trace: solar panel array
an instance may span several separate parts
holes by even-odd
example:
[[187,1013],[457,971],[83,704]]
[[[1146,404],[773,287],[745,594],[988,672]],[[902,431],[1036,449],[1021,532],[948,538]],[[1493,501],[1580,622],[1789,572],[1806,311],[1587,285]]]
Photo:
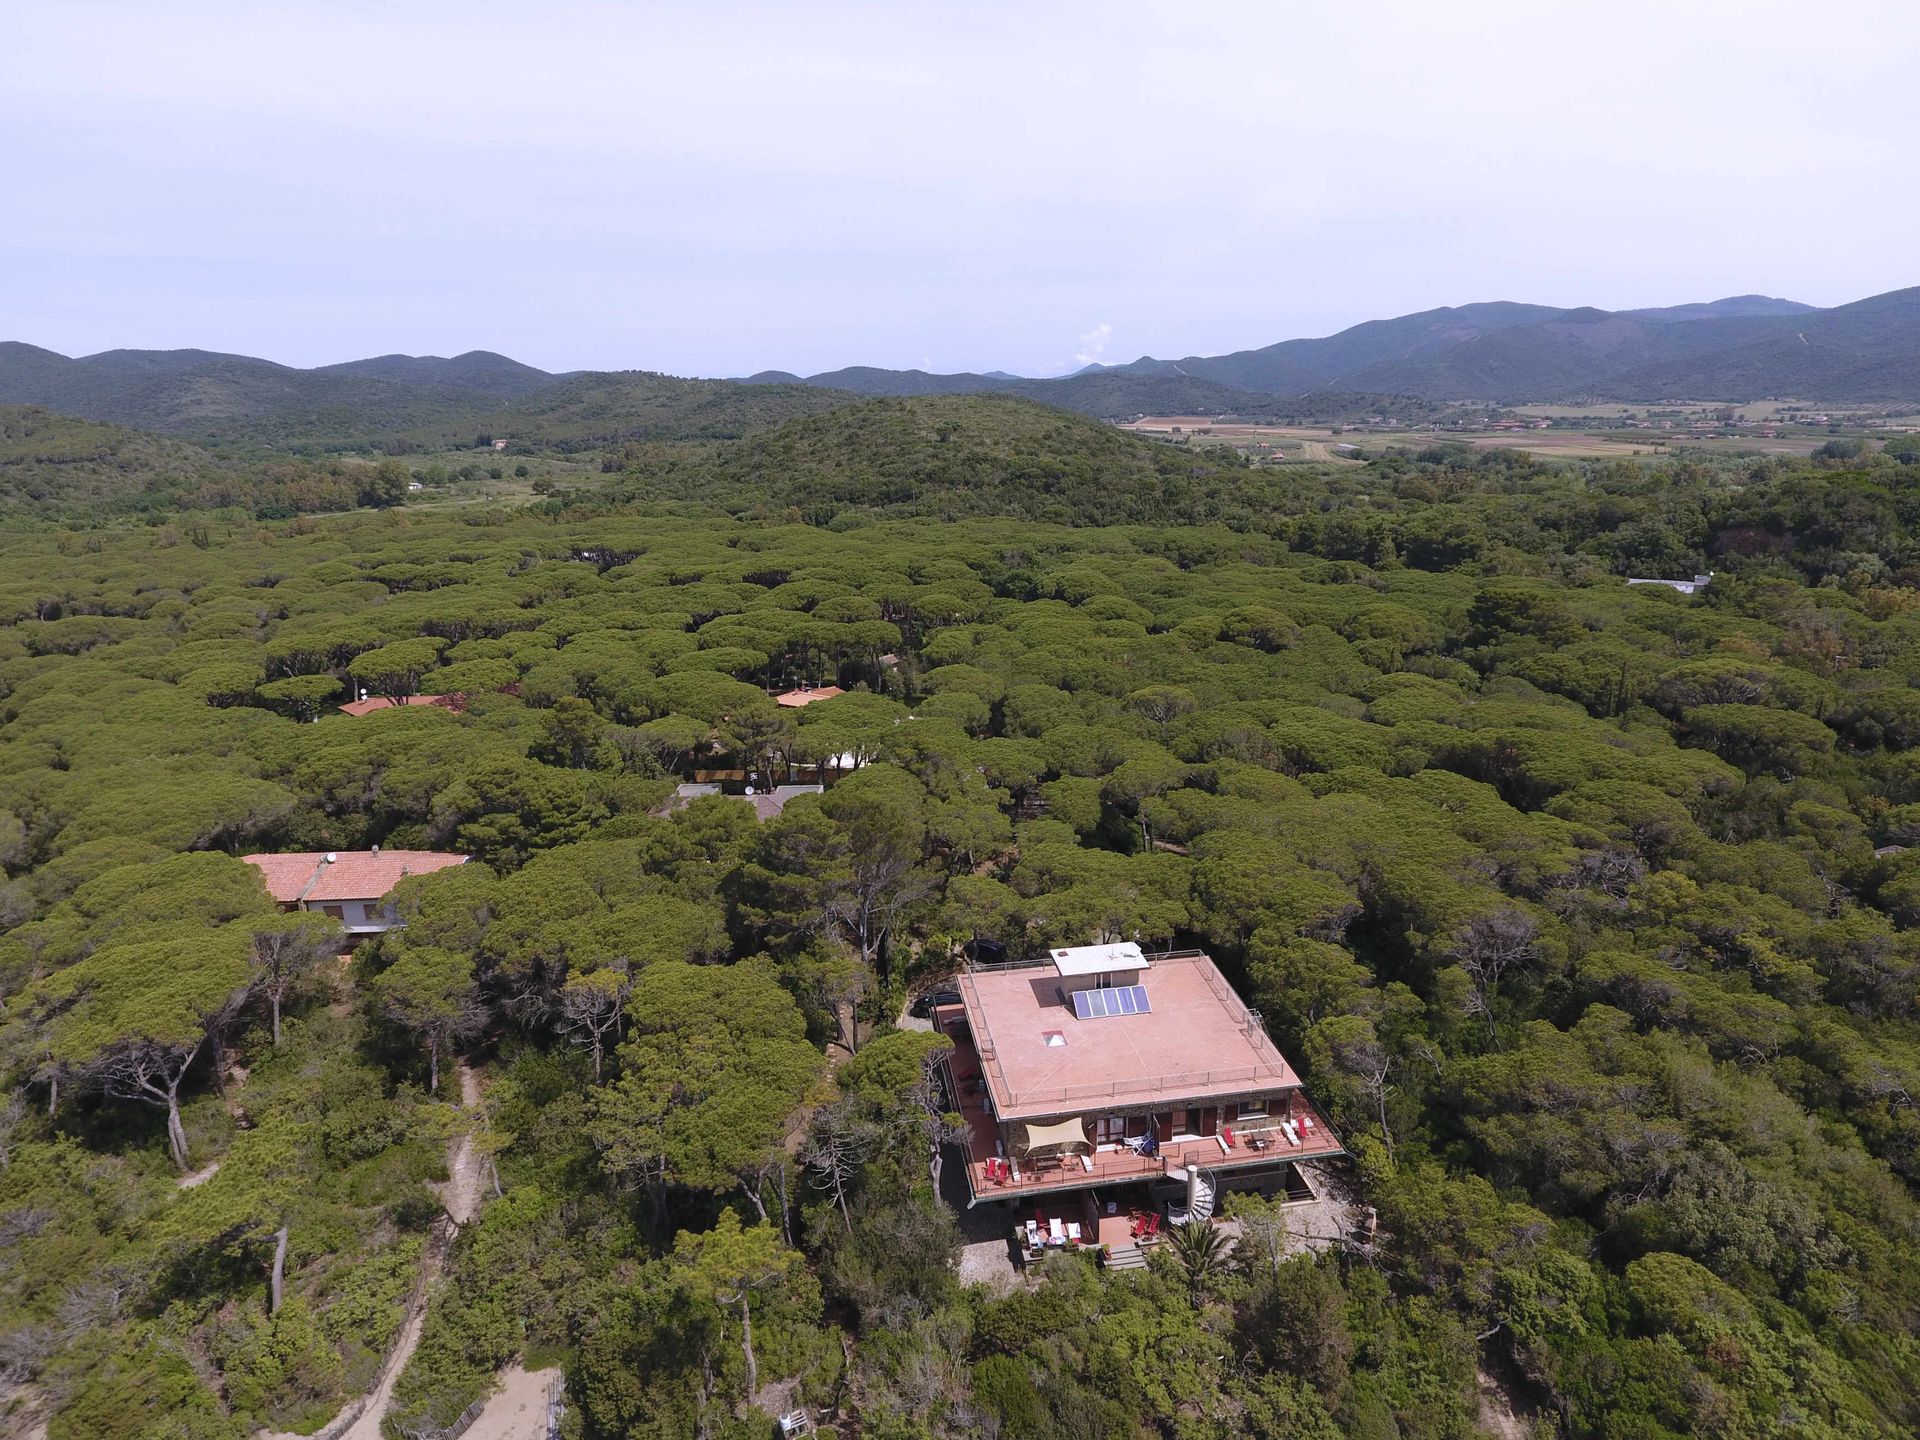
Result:
[[1125,1015],[1150,1013],[1150,1007],[1145,987],[1140,984],[1120,987],[1081,990],[1071,993],[1077,1018],[1086,1019]]

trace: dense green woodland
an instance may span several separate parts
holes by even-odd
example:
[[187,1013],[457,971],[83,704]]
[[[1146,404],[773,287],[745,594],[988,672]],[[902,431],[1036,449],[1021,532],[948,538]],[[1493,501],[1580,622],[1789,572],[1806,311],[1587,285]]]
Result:
[[[1590,1438],[1900,1436],[1920,1428],[1920,765],[1920,472],[1886,458],[1803,466],[1554,467],[1439,448],[1339,470],[1248,471],[1013,401],[880,400],[714,450],[613,452],[608,489],[533,506],[258,520],[245,505],[124,529],[21,523],[0,535],[0,1070],[0,1378],[64,1440],[311,1433],[372,1384],[418,1285],[431,1280],[424,1332],[385,1418],[390,1437],[444,1435],[511,1360],[565,1367],[574,1437],[766,1436],[766,1404],[806,1403],[844,1433],[883,1437],[1456,1437],[1478,1433],[1484,1371],[1543,1432]],[[1274,1208],[1241,1200],[1242,1243],[1162,1246],[1149,1271],[1107,1274],[1068,1254],[1004,1297],[959,1285],[956,1218],[935,1196],[952,1121],[928,1075],[944,1042],[890,1021],[976,937],[1021,954],[1105,938],[1210,949],[1349,1137],[1352,1186],[1380,1217],[1375,1244],[1290,1254]],[[471,864],[402,883],[404,925],[339,962],[324,922],[278,914],[242,853],[381,845],[461,849]],[[667,804],[696,761],[771,779],[846,754],[867,762],[765,824],[735,798]],[[483,1175],[481,1213],[448,1244],[436,1184],[461,1136]],[[349,690],[467,693],[469,706],[337,714]],[[788,712],[769,687],[836,680],[849,694]],[[1621,576],[1718,574],[1695,599]]]

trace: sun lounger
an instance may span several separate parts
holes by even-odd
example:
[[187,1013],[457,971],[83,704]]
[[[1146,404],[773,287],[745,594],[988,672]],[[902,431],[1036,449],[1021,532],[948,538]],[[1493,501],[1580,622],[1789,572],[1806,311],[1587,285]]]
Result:
[[1055,1245],[1064,1244],[1066,1236],[1062,1219],[1053,1216],[1048,1222],[1051,1241]]
[[1094,1163],[1090,1155],[1082,1154],[1078,1158],[1085,1172],[1089,1174],[1093,1173],[1095,1168]]
[[1231,1153],[1232,1143],[1225,1135],[1218,1135],[1215,1137],[1218,1142],[1222,1153],[1227,1154]]
[[1066,1226],[1066,1236],[1069,1242],[1078,1244],[1082,1238],[1082,1226],[1077,1222],[1068,1222]]
[[1291,1145],[1298,1148],[1302,1143],[1299,1134],[1292,1121],[1288,1120],[1281,1123],[1282,1130]]

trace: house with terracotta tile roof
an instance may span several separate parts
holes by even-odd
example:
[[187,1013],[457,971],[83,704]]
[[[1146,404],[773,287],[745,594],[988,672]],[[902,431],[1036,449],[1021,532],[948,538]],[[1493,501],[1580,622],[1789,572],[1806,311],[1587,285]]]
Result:
[[421,694],[405,696],[398,701],[382,696],[368,696],[340,705],[338,709],[351,716],[360,716],[399,705],[435,707],[459,712],[466,708],[467,696],[457,694]]
[[1262,1019],[1240,1000],[1210,957],[1194,950],[1147,955],[1135,944],[1058,948],[1044,962],[970,969],[955,984],[959,1001],[934,1007],[934,1026],[956,1042],[945,1062],[948,1098],[965,1123],[965,1171],[971,1206],[996,1201],[1040,1208],[1106,1245],[1109,1254],[1133,1252],[1148,1212],[1179,1223],[1211,1217],[1216,1191],[1231,1184],[1277,1189],[1297,1199],[1312,1192],[1298,1164],[1345,1153],[1331,1125],[1305,1094],[1301,1077],[1268,1037]]
[[377,934],[398,925],[399,919],[385,899],[402,879],[464,864],[469,857],[457,853],[375,848],[361,851],[263,853],[241,857],[261,871],[268,892],[283,909],[324,913],[339,921],[350,935]]
[[819,686],[803,686],[788,690],[774,697],[776,705],[788,708],[797,708],[845,694],[843,688],[833,685]]

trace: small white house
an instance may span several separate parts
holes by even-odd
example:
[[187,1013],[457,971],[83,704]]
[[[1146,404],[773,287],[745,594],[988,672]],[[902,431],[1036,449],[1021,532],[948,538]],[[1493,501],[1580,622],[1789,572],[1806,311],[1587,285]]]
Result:
[[1712,572],[1705,574],[1697,574],[1690,579],[1674,579],[1630,577],[1626,582],[1629,586],[1644,585],[1656,585],[1669,587],[1684,595],[1692,595],[1707,588],[1713,577]]

